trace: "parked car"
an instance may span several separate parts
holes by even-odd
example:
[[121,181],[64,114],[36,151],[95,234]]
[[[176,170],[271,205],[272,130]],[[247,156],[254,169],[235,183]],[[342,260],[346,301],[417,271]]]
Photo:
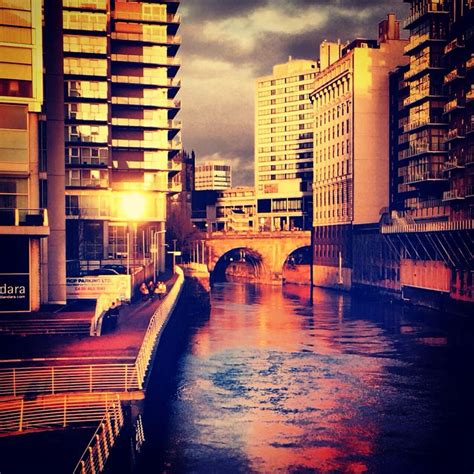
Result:
[[119,275],[119,274],[116,270],[109,268],[98,268],[100,269],[95,269],[86,271],[84,274],[86,276],[92,276],[111,275]]
[[107,264],[102,267],[104,269],[110,269],[114,270],[119,274],[127,274],[127,269],[124,265],[114,264]]

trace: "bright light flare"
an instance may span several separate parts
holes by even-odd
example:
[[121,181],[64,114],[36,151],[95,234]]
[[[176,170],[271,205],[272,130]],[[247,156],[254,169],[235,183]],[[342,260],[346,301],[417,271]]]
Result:
[[147,202],[144,194],[136,193],[126,193],[121,196],[119,200],[119,211],[121,215],[127,220],[132,221],[143,220],[147,213]]

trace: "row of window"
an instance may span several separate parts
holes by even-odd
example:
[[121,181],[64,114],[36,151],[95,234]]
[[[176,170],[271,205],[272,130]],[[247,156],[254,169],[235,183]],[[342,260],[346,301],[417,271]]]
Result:
[[310,91],[313,87],[312,82],[307,84],[302,84],[289,87],[260,91],[258,93],[258,98],[270,97],[277,95],[289,94],[294,93],[300,91]]
[[347,159],[348,160],[343,160],[328,166],[315,168],[314,172],[315,182],[319,182],[319,181],[341,177],[349,175],[352,173],[352,164],[351,160]]
[[276,171],[287,170],[300,169],[313,168],[313,162],[298,162],[296,163],[284,163],[280,164],[272,165],[259,166],[258,169],[259,173],[269,171]]
[[312,130],[314,125],[310,122],[305,122],[307,123],[302,123],[290,125],[283,125],[276,127],[259,127],[258,132],[258,136],[266,135],[272,133],[278,133],[294,131],[299,130]]
[[277,155],[266,155],[258,157],[258,162],[260,163],[280,161],[296,160],[305,159],[309,159],[313,158],[313,152],[303,152],[301,153],[288,153]]
[[337,124],[327,128],[320,132],[318,137],[318,133],[316,133],[315,140],[315,145],[324,144],[329,141],[340,137],[340,135],[342,136],[350,133],[350,122],[348,118],[345,122],[343,121]]
[[295,173],[289,173],[267,174],[263,174],[258,177],[259,181],[268,181],[294,179],[300,179],[308,181],[312,181],[313,173],[311,172],[297,172]]
[[342,141],[339,143],[326,147],[322,147],[315,149],[315,153],[316,163],[321,163],[328,160],[341,156],[345,155],[350,156],[350,150],[351,152],[350,145],[351,147],[350,140]]
[[258,110],[257,115],[260,116],[272,115],[285,113],[294,112],[300,110],[307,110],[312,109],[312,103],[305,103],[303,104],[299,104],[290,106],[273,108],[271,109],[262,109]]
[[258,126],[272,124],[292,122],[296,121],[313,120],[313,113],[301,114],[294,114],[294,113],[287,116],[283,116],[270,118],[260,119],[258,121]]
[[258,137],[258,143],[261,144],[273,143],[284,142],[299,140],[307,140],[313,138],[313,133],[309,132],[305,133],[286,135],[282,135],[262,137]]
[[347,114],[350,114],[351,110],[351,102],[352,101],[348,100],[343,103],[339,104],[336,106],[332,107],[332,109],[316,115],[315,120],[316,126],[322,127],[324,125],[329,124],[340,117],[342,117]]
[[257,107],[262,107],[272,105],[276,105],[298,101],[307,101],[309,98],[309,94],[296,94],[298,95],[289,96],[285,96],[271,99],[263,100],[259,100],[257,105],[259,106]]
[[[277,79],[268,80],[264,81],[260,81],[258,84],[258,88],[263,88],[267,87],[280,86],[284,84],[288,84],[301,81],[310,80],[314,79],[316,73],[306,73],[308,74],[303,74]],[[316,65],[313,66],[316,68]]]

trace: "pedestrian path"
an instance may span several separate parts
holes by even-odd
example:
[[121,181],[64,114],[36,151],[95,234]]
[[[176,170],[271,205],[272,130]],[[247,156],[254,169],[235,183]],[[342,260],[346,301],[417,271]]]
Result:
[[[48,334],[24,336],[12,335],[0,332],[0,369],[4,367],[24,365],[61,365],[102,363],[107,361],[118,362],[127,362],[135,360],[137,356],[151,317],[162,302],[157,299],[144,301],[140,300],[131,304],[126,304],[121,307],[116,326],[112,331],[105,328],[104,334],[96,338],[88,335]],[[58,311],[50,311],[32,314],[26,316],[16,314],[16,318],[38,319],[57,319],[61,318],[86,320],[90,321],[94,315],[95,305],[82,303],[82,307],[74,304],[70,306],[71,311],[64,310]],[[12,315],[4,315],[0,320],[0,325],[2,319],[11,319]],[[167,284],[168,288],[172,285],[174,280],[169,280]]]

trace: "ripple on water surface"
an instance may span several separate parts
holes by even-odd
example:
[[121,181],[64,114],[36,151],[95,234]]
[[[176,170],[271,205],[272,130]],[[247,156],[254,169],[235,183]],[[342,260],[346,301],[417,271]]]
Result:
[[[438,314],[407,310],[401,306],[360,300],[354,301],[350,296],[315,290],[315,307],[307,306],[307,288],[297,287],[284,288],[226,283],[213,287],[211,317],[192,326],[188,348],[178,362],[177,383],[169,403],[167,430],[161,443],[164,449],[154,456],[165,472],[354,472],[439,472],[448,467],[468,467],[468,455],[464,450],[472,438],[472,427],[466,426],[473,407],[465,407],[457,392],[473,373],[462,373],[454,390],[448,368],[457,354],[449,349],[449,332]],[[451,420],[462,415],[465,409],[466,423],[456,432]],[[154,419],[152,406],[145,414],[149,424]],[[452,452],[444,455],[447,442]]]

